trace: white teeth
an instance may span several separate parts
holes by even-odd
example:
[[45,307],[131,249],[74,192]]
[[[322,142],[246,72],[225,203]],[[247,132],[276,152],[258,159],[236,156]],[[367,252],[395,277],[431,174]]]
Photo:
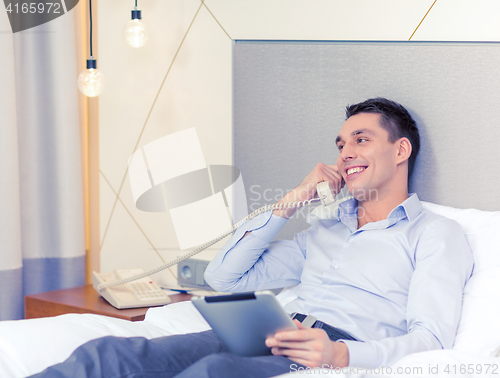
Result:
[[347,171],[347,175],[351,175],[351,174],[363,171],[365,168],[360,167],[356,167],[354,168],[348,169]]

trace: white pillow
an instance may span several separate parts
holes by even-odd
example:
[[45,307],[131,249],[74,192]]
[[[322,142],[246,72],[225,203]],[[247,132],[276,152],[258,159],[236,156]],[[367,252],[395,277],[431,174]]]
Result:
[[459,209],[428,203],[422,202],[424,208],[428,210],[455,220],[461,225],[473,254],[475,263],[473,273],[464,290],[462,314],[453,349],[486,357],[500,345],[500,294],[498,288],[500,288],[500,212],[491,212],[472,209]]
[[493,267],[474,274],[466,285],[464,292],[462,313],[457,334],[453,348],[455,350],[485,357],[490,356],[495,349],[500,345],[500,299],[499,291],[500,285],[500,267]]
[[422,204],[425,209],[452,219],[456,221],[461,225],[474,256],[474,274],[478,273],[485,269],[493,267],[500,266],[500,211],[492,212],[473,209],[458,209],[434,204],[422,201]]

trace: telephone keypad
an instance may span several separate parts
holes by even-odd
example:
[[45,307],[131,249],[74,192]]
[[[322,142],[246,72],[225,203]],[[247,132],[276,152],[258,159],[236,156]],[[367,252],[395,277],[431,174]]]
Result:
[[149,282],[133,282],[129,284],[139,299],[145,301],[156,298],[163,298],[167,295],[158,287]]

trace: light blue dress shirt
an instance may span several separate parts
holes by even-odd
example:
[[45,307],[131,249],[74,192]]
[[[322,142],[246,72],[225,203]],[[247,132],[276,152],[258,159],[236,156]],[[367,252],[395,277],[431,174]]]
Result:
[[[295,286],[293,290],[297,297],[285,306],[286,311],[313,315],[319,320],[346,331],[360,341],[343,340],[349,349],[350,366],[369,367],[389,366],[407,354],[434,349],[449,348],[453,345],[461,312],[463,289],[473,270],[473,257],[460,225],[456,222],[423,209],[417,195],[413,195],[390,212],[387,219],[369,223],[358,229],[356,199],[341,203],[335,219],[318,220],[308,229],[296,235],[293,240],[272,241],[287,220],[267,212],[243,224],[208,266],[204,278],[216,290],[226,292],[250,291]],[[251,234],[243,238],[248,230]]]

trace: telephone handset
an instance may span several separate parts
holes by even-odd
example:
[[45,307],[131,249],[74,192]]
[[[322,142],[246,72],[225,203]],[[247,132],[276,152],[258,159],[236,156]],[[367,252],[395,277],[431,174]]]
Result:
[[264,206],[253,212],[239,222],[235,224],[232,228],[211,241],[204,244],[192,251],[175,259],[168,263],[146,272],[142,268],[134,269],[118,270],[113,273],[99,273],[93,272],[93,286],[110,304],[119,309],[125,308],[142,307],[166,304],[170,302],[169,298],[162,290],[150,277],[152,275],[179,263],[195,255],[216,243],[234,232],[240,225],[262,213],[272,210],[301,207],[320,201],[323,206],[328,206],[336,201],[331,184],[332,183],[328,182],[320,182],[317,186],[317,193],[318,197],[308,200],[289,203],[283,203]]
[[330,182],[326,181],[327,182],[322,182],[318,183],[316,188],[318,197],[320,199],[321,203],[323,206],[327,206],[335,202],[336,200],[336,196],[334,195],[332,186]]

